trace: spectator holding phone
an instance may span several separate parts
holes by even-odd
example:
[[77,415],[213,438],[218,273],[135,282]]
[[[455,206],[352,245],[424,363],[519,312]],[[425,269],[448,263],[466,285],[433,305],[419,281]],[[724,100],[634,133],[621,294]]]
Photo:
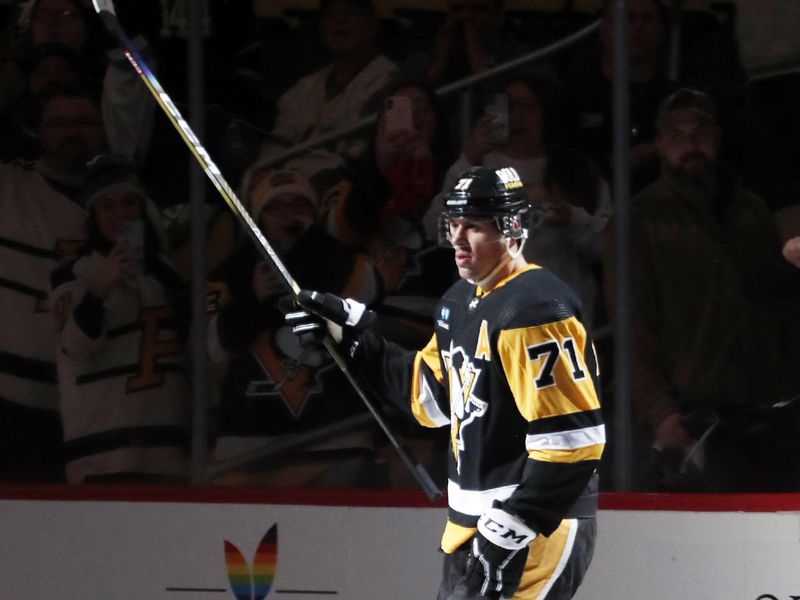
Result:
[[[381,108],[370,148],[357,159],[350,161],[319,184],[323,190],[322,215],[324,225],[331,234],[353,250],[366,251],[372,258],[378,271],[385,297],[413,294],[434,298],[455,278],[451,257],[444,256],[436,246],[424,238],[422,218],[440,185],[451,154],[449,136],[436,97],[426,83],[416,80],[404,80],[396,83],[390,90]],[[430,317],[425,314],[417,334],[413,333],[416,327],[405,319],[397,330],[398,335],[429,337]]]
[[[507,81],[503,94],[490,97],[483,115],[477,119],[458,159],[449,169],[442,188],[443,193],[452,188],[460,174],[472,166],[481,165],[494,168],[512,167],[520,174],[528,198],[543,210],[531,211],[529,226],[531,235],[521,250],[526,260],[547,267],[577,292],[584,303],[584,320],[589,328],[599,325],[601,275],[599,267],[602,255],[604,228],[611,214],[612,207],[608,185],[599,175],[590,160],[580,152],[551,142],[549,127],[553,122],[554,90],[548,82],[536,76],[518,75]],[[437,217],[441,209],[442,193],[431,205],[425,218],[425,230],[429,238],[435,239],[437,234]]]
[[61,263],[51,275],[52,311],[56,317],[59,353],[57,357],[61,415],[64,429],[67,480],[72,483],[111,481],[183,481],[187,476],[190,414],[184,348],[188,327],[185,287],[160,254],[159,216],[130,160],[101,155],[90,162],[90,172],[84,187],[84,202],[88,216],[86,244],[76,257]]
[[317,186],[323,190],[321,212],[330,233],[350,247],[366,246],[371,235],[384,222],[398,216],[412,222],[419,222],[442,179],[450,156],[450,139],[435,95],[429,85],[417,80],[402,80],[395,83],[388,91],[382,102],[370,145],[361,155],[317,180]]
[[549,93],[551,89],[543,80],[533,77],[520,76],[507,82],[501,93],[488,96],[485,100],[483,113],[477,118],[469,135],[464,143],[460,157],[448,170],[441,191],[451,189],[463,171],[472,166],[494,163],[514,167],[521,175],[526,186],[541,180],[545,164],[546,136],[546,120],[550,110],[551,97]]

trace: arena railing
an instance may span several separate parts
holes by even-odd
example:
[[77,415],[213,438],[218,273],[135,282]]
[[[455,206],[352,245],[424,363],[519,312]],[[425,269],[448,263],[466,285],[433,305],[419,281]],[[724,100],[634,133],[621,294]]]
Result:
[[[520,56],[510,61],[495,66],[485,71],[439,87],[435,91],[438,97],[448,97],[468,90],[482,83],[495,80],[511,72],[544,59],[580,42],[599,28],[600,20],[598,19],[570,35],[545,47]],[[377,118],[377,114],[370,114],[352,125],[335,130],[302,143],[297,144],[282,152],[265,158],[258,162],[258,166],[265,167],[282,164],[291,159],[310,153],[317,152],[338,141],[363,131],[375,123]]]

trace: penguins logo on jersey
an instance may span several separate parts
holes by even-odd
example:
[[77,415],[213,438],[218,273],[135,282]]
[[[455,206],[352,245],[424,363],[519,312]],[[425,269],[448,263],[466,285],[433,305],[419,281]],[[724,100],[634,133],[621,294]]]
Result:
[[456,459],[456,463],[460,470],[460,452],[465,449],[464,431],[477,419],[481,418],[485,414],[489,404],[475,395],[476,386],[481,374],[481,369],[476,367],[466,352],[460,347],[453,348],[451,343],[451,348],[449,352],[442,352],[443,361],[447,369],[450,389],[451,413],[451,441],[453,453]]
[[[333,363],[321,364],[316,361],[305,361],[285,355],[278,338],[287,338],[279,333],[261,332],[251,344],[250,350],[264,373],[266,379],[251,381],[248,385],[246,393],[247,397],[280,398],[295,419],[299,418],[310,397],[322,392],[321,375],[332,367]],[[283,328],[286,332],[289,328]]]

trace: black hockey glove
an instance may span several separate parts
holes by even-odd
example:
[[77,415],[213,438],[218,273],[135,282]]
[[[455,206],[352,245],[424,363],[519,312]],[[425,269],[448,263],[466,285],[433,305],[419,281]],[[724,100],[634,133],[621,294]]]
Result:
[[292,326],[292,330],[300,339],[302,345],[320,344],[326,333],[330,333],[336,342],[342,341],[342,330],[360,331],[370,326],[376,320],[376,314],[361,303],[351,299],[343,299],[333,294],[314,291],[301,290],[297,298],[297,304],[304,310],[287,314],[286,323]]
[[510,598],[518,588],[528,555],[529,546],[537,534],[519,519],[497,507],[493,507],[481,516],[478,522],[478,530],[472,539],[470,552],[465,567],[464,580],[468,591],[496,600],[500,598]]

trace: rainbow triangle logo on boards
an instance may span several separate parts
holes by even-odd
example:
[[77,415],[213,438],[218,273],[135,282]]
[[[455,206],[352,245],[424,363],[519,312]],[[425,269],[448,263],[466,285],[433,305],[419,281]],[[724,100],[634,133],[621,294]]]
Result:
[[255,552],[251,569],[240,550],[233,544],[226,540],[224,541],[226,566],[228,578],[233,593],[237,600],[264,600],[269,592],[274,578],[277,558],[277,524],[275,524],[264,535]]

